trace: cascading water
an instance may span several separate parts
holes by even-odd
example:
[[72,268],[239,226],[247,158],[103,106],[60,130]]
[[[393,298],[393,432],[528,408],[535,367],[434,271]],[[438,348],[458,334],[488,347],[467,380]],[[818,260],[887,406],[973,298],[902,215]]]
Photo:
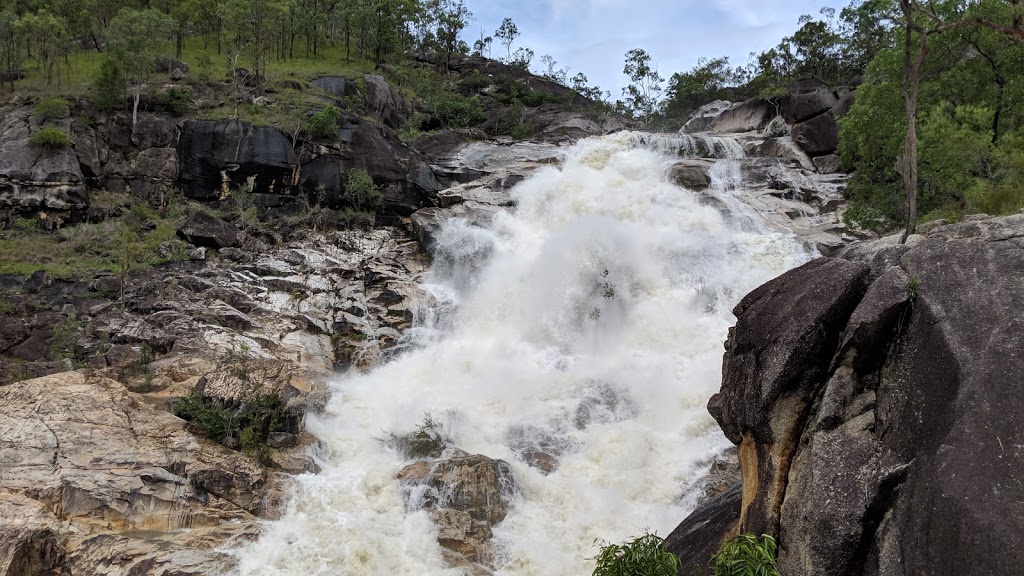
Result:
[[[238,551],[242,575],[374,575],[459,574],[443,562],[436,529],[426,512],[409,506],[395,476],[407,462],[379,440],[391,433],[411,432],[427,412],[440,421],[461,449],[509,462],[519,485],[510,513],[494,530],[497,574],[578,576],[592,572],[596,541],[618,542],[651,528],[664,536],[694,507],[693,483],[715,455],[728,446],[704,405],[719,386],[722,348],[737,300],[750,290],[811,256],[793,236],[740,224],[699,201],[698,195],[669,183],[665,176],[674,158],[638,146],[633,134],[583,140],[568,150],[562,166],[543,167],[514,189],[515,212],[498,214],[490,231],[450,220],[438,238],[438,253],[428,287],[440,301],[409,334],[409,351],[371,373],[339,376],[325,412],[310,418],[308,429],[323,442],[317,457],[322,473],[296,477],[293,497],[282,518],[267,525],[260,541]],[[524,462],[524,452],[541,449],[558,457],[559,467],[547,477]]]

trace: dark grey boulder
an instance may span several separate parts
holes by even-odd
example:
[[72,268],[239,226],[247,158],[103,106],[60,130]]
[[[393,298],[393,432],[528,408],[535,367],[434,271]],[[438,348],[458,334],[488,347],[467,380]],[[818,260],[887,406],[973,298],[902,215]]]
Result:
[[170,58],[164,57],[157,57],[154,62],[154,71],[158,73],[171,73],[175,70],[179,70],[183,73],[188,73],[190,70],[190,66],[185,62]]
[[828,155],[834,153],[838,147],[839,131],[838,125],[832,114],[822,114],[804,122],[794,125],[792,129],[792,138],[807,154],[813,157]]
[[694,159],[677,162],[670,168],[669,175],[669,179],[676,184],[693,191],[703,191],[708,189],[711,185],[710,171],[714,161],[708,161],[701,159]]
[[721,114],[710,123],[709,130],[719,133],[740,133],[764,130],[778,114],[778,109],[776,105],[768,101],[758,98],[754,98],[735,106]]
[[355,82],[351,80],[341,77],[328,76],[315,79],[310,83],[339,99],[350,96],[354,96],[358,94],[358,90]]
[[177,235],[185,241],[198,247],[207,247],[217,249],[229,247],[236,248],[244,244],[246,235],[233,226],[203,211],[198,211],[190,216],[186,222],[177,230]]
[[403,119],[403,102],[401,96],[394,93],[388,83],[383,77],[376,75],[365,75],[366,91],[365,97],[367,109],[374,114],[381,123],[392,129],[398,129]]
[[818,115],[829,111],[839,102],[832,90],[825,84],[816,80],[805,80],[791,83],[789,92],[780,100],[780,113],[787,123],[792,124],[805,121]]
[[852,90],[841,97],[831,111],[838,120],[846,116],[852,108],[856,100],[856,90]]
[[179,131],[176,125],[169,120],[150,114],[142,114],[139,118],[131,135],[131,142],[140,149],[174,147],[177,143]]
[[710,574],[710,561],[724,543],[735,531],[739,522],[742,497],[742,484],[737,483],[729,489],[702,505],[668,535],[665,541],[665,548],[680,558],[679,571],[680,576],[706,576]]
[[749,295],[735,311],[738,321],[726,347],[722,391],[708,406],[729,437],[738,444],[745,492],[739,530],[771,533],[778,538],[781,573],[837,576],[922,573],[938,576],[998,574],[1024,564],[1024,515],[1008,513],[1020,504],[1024,463],[1012,448],[1023,438],[1024,381],[1024,314],[1024,214],[939,226],[912,244],[896,248],[889,239],[866,242],[841,252],[841,259],[820,259],[774,280]]
[[839,157],[834,154],[830,154],[830,155],[815,157],[812,161],[818,173],[823,174],[832,174],[841,172],[841,165]]

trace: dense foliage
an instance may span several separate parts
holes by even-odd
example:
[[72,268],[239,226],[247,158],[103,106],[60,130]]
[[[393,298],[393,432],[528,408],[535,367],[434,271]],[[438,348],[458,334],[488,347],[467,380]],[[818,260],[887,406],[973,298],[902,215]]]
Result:
[[764,535],[759,538],[753,534],[740,534],[727,541],[713,558],[711,564],[711,571],[713,576],[779,576],[776,560],[776,542],[770,535]]
[[608,544],[602,547],[597,558],[597,565],[592,576],[677,576],[679,559],[665,548],[663,539],[655,534],[647,533],[623,544]]

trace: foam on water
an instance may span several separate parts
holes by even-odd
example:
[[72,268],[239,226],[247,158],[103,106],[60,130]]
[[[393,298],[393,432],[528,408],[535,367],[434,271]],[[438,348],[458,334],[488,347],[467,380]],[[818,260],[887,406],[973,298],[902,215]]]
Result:
[[[509,461],[520,487],[508,517],[494,529],[498,574],[578,576],[592,572],[597,540],[618,542],[649,528],[665,536],[694,507],[693,483],[711,459],[728,445],[704,406],[719,386],[723,343],[734,318],[730,310],[746,292],[810,257],[793,237],[733,221],[665,178],[674,157],[635,145],[635,133],[582,141],[567,151],[563,165],[541,168],[512,192],[518,205],[513,213],[500,213],[489,231],[451,220],[443,230],[428,286],[441,304],[423,313],[418,327],[410,332],[410,351],[369,374],[338,377],[325,413],[311,418],[307,426],[323,443],[317,458],[323,473],[296,478],[293,499],[281,519],[268,524],[260,541],[238,551],[241,573],[248,575],[370,575],[457,574],[445,566],[428,513],[407,504],[395,475],[407,463],[378,440],[387,434],[412,431],[428,412],[442,421],[461,449]],[[522,455],[532,449],[559,455],[560,468],[547,477],[524,463]]]

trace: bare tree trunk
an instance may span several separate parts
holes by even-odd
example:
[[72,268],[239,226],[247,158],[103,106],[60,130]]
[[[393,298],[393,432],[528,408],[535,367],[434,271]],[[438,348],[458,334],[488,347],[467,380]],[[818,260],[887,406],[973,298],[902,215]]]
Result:
[[[917,220],[918,163],[917,110],[921,70],[928,52],[927,32],[914,22],[915,0],[900,0],[905,20],[904,63],[902,91],[908,122],[902,165],[902,172],[906,194],[906,227],[900,243],[906,243],[909,236],[915,233]],[[920,37],[920,51],[915,60],[913,53],[913,42],[915,33]]]
[[136,87],[134,94],[134,98],[132,114],[132,123],[133,133],[135,127],[137,123],[138,110],[140,99],[141,85]]

